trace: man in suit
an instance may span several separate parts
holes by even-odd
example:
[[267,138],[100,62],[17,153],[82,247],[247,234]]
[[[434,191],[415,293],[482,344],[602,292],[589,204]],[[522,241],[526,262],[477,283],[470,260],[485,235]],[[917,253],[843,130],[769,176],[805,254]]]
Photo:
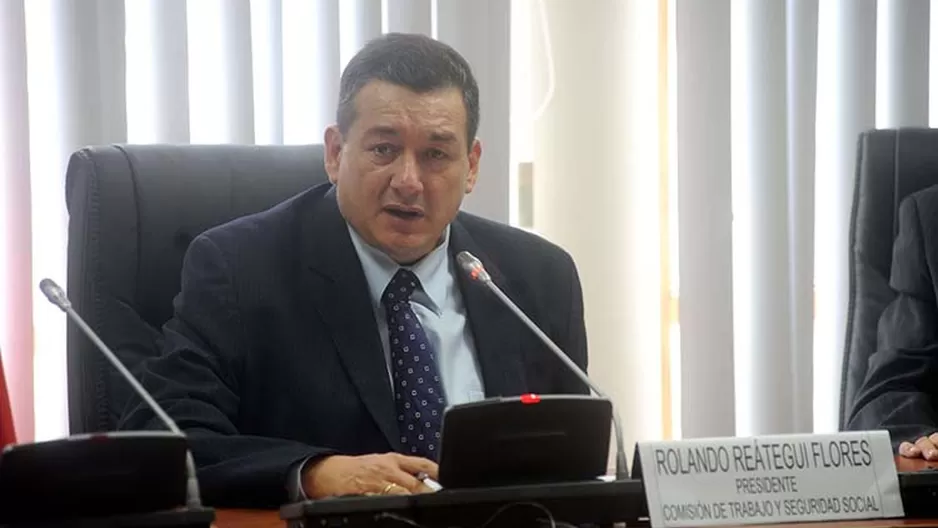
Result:
[[[210,230],[196,238],[187,251],[173,318],[165,325],[165,351],[140,369],[144,384],[188,434],[206,500],[214,505],[275,506],[291,500],[351,494],[391,494],[427,491],[417,474],[436,475],[442,413],[447,406],[489,397],[527,393],[584,393],[588,391],[497,299],[458,268],[454,256],[465,249],[481,259],[496,282],[583,369],[587,358],[581,287],[570,255],[538,236],[459,211],[462,200],[476,185],[482,145],[475,137],[479,120],[479,90],[467,62],[451,48],[425,36],[389,34],[368,44],[350,62],[342,75],[336,123],[325,131],[325,166],[331,183],[311,189],[271,209]],[[124,416],[123,428],[161,427],[147,407],[137,404]]]
[[850,415],[848,428],[856,430],[886,429],[890,432],[893,442],[898,444],[898,453],[904,457],[938,460],[938,343],[938,224],[938,187],[933,187],[908,196],[900,206],[898,235],[894,244],[890,284],[897,296],[881,316],[878,331],[878,350],[870,358],[867,376],[859,391]]

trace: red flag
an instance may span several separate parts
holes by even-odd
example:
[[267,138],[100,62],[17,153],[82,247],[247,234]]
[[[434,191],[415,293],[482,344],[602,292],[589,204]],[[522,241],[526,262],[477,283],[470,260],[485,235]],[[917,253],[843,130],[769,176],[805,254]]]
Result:
[[11,406],[3,370],[2,359],[0,359],[0,448],[9,444],[15,443],[16,440]]

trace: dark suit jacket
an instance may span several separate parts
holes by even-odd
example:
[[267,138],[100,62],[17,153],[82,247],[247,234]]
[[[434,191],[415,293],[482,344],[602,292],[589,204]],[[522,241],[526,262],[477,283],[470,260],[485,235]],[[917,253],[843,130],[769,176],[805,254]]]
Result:
[[848,428],[856,430],[889,429],[894,445],[938,431],[938,303],[938,186],[910,195],[900,206],[899,232],[895,242],[890,283],[897,296],[884,312],[879,323],[877,352],[871,356],[867,376],[859,391],[850,416]]
[[[385,359],[364,275],[329,183],[303,193],[267,211],[210,230],[193,240],[183,263],[181,294],[175,300],[175,315],[166,325],[164,354],[141,365],[139,372],[146,387],[189,435],[205,499],[212,505],[277,506],[289,500],[285,487],[290,468],[305,459],[331,453],[362,454],[401,450]],[[586,369],[587,355],[581,288],[574,263],[567,253],[538,236],[461,212],[452,224],[449,252],[470,251],[484,262],[495,282],[580,366]],[[487,396],[539,393],[586,393],[585,388],[488,290],[458,274]],[[125,414],[121,428],[162,428],[154,414],[136,401]]]

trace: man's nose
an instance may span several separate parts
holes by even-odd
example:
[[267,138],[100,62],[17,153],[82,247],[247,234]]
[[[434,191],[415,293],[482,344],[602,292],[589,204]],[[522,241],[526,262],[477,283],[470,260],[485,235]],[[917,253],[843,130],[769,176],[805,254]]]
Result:
[[400,159],[400,165],[392,179],[392,186],[402,192],[409,194],[419,193],[422,188],[420,173],[420,165],[417,156],[413,153],[407,151]]

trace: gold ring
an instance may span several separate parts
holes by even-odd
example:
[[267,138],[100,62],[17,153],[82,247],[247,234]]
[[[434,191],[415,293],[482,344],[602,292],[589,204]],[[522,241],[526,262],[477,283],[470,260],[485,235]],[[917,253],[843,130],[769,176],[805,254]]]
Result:
[[385,486],[381,493],[382,495],[386,495],[387,494],[394,488],[398,486],[397,484],[392,482]]

